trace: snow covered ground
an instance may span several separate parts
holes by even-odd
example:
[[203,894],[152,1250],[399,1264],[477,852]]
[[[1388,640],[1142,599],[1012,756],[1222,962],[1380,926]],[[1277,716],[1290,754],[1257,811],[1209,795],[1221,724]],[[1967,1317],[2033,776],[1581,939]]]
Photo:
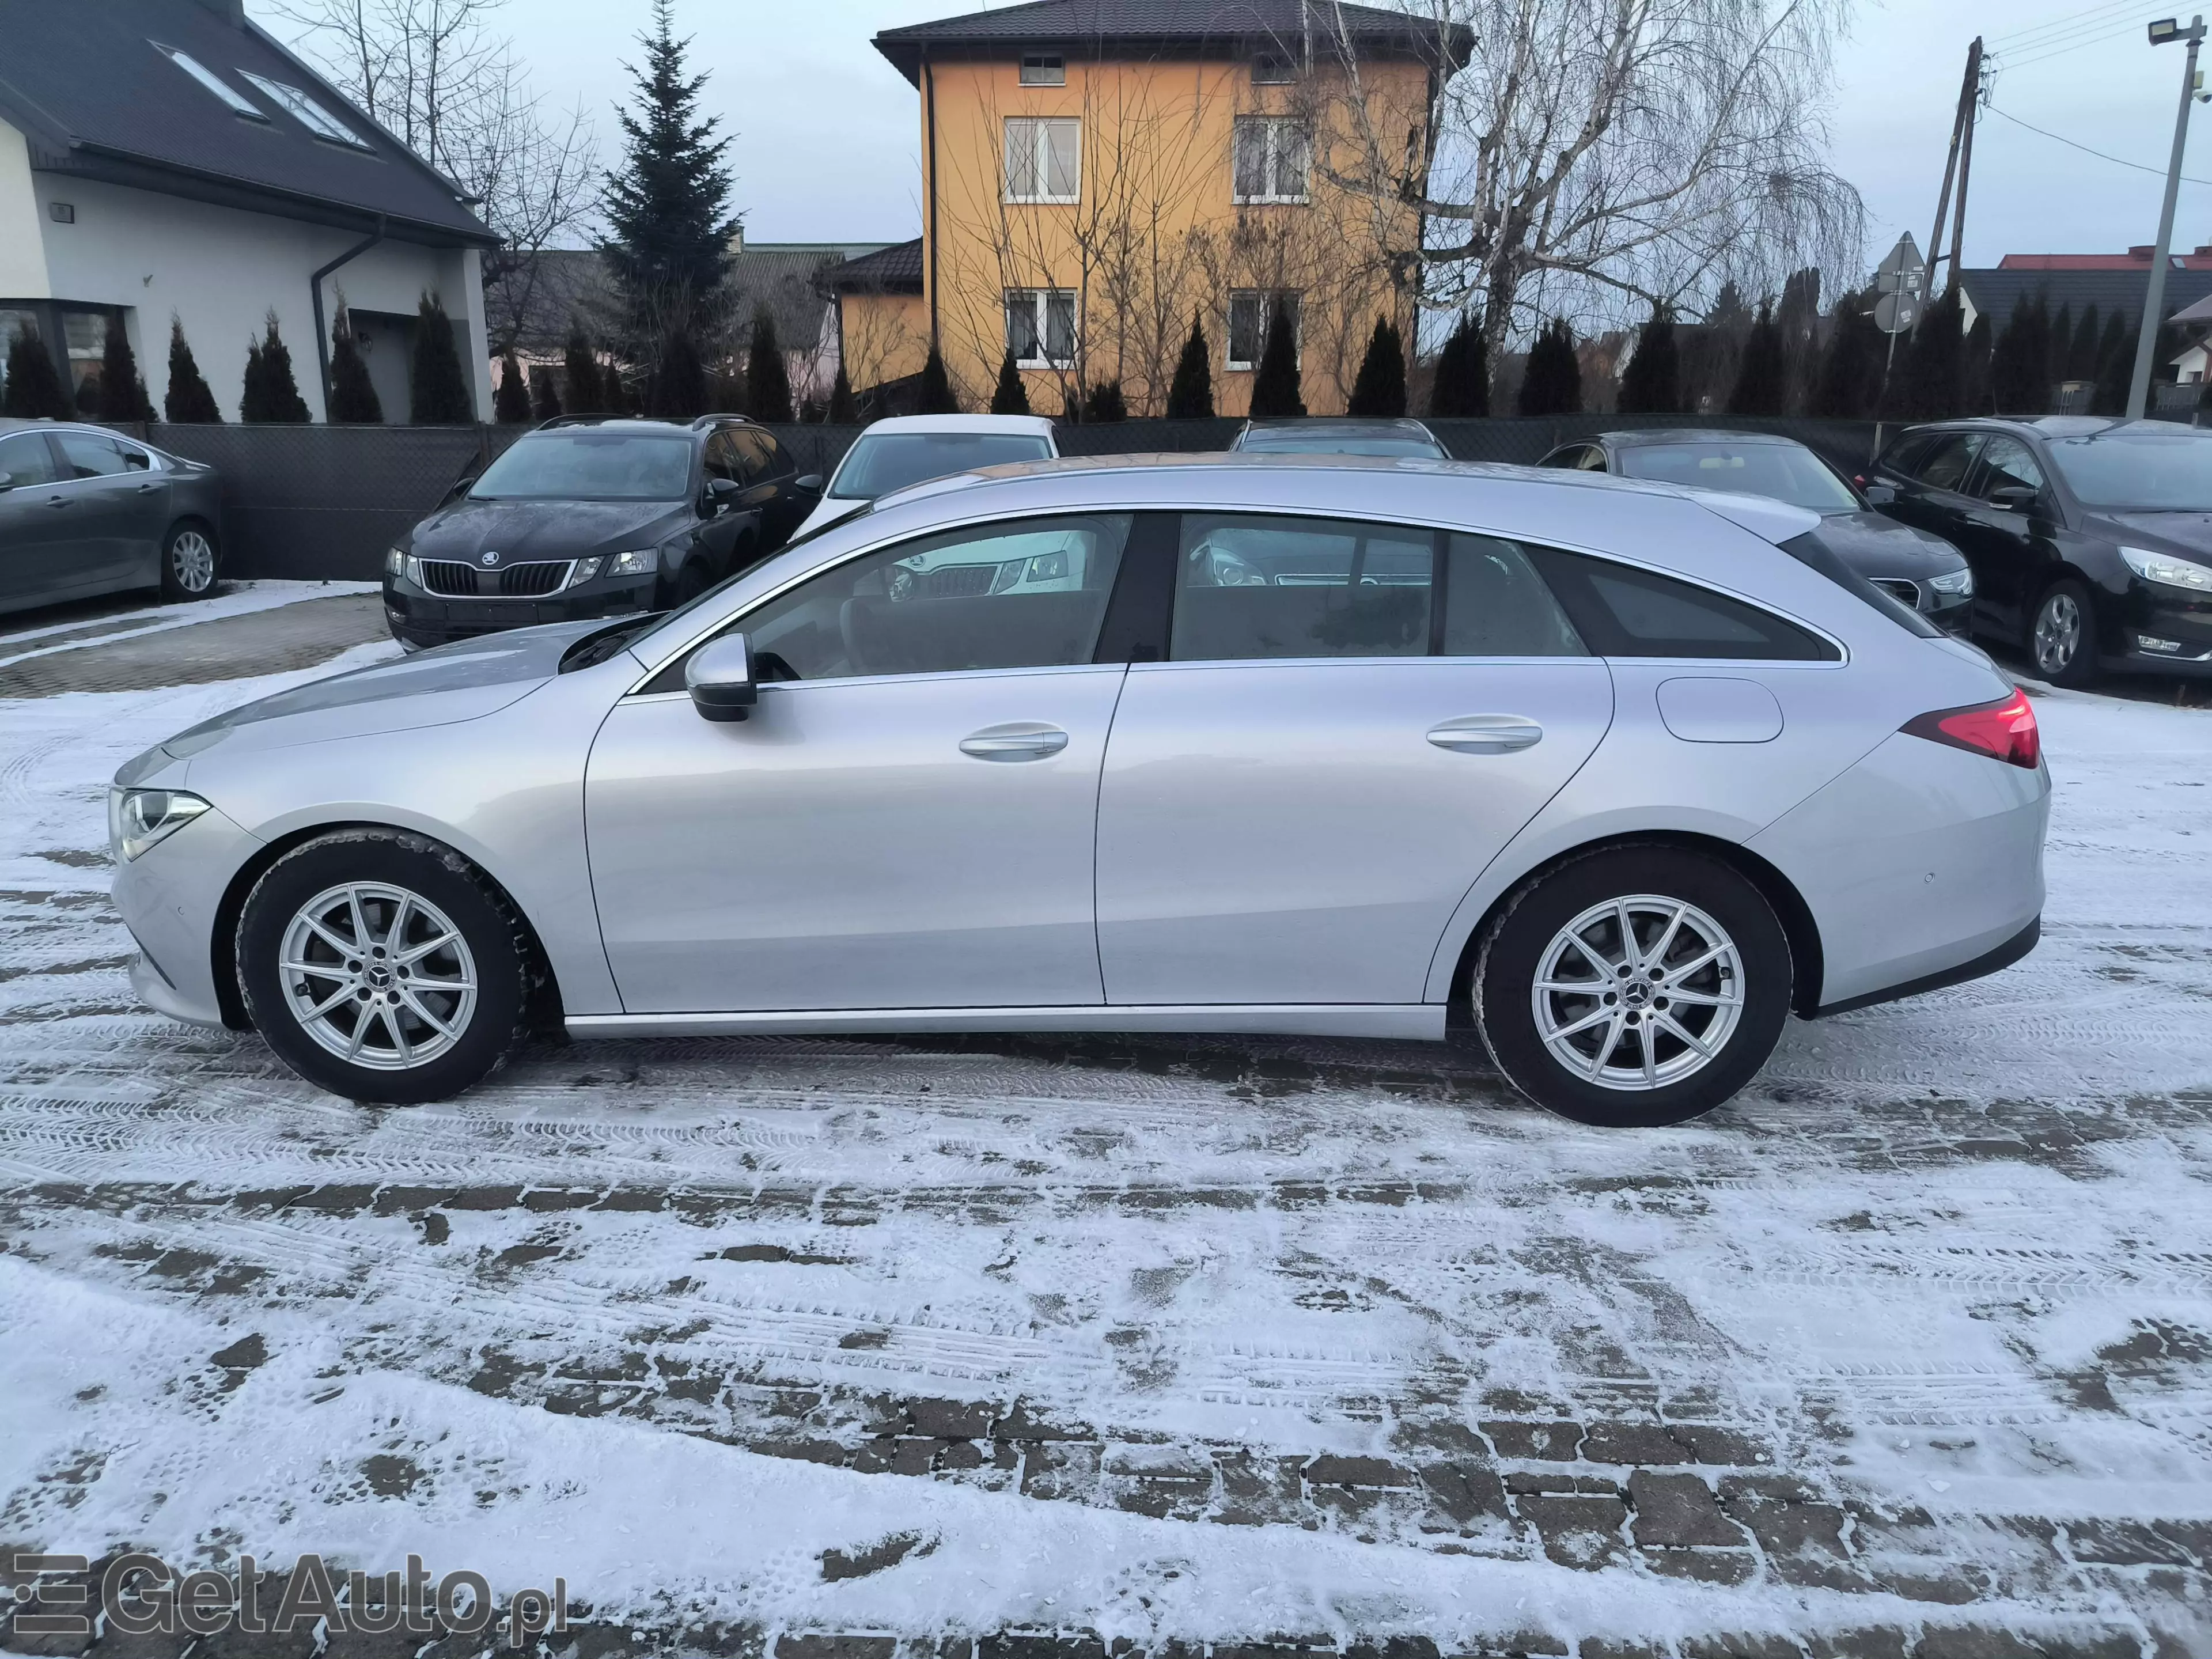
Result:
[[[126,1542],[198,1565],[313,1551],[380,1572],[414,1553],[509,1587],[552,1579],[647,1646],[690,1631],[930,1637],[1079,1631],[1138,1643],[1431,1638],[1445,1651],[1668,1652],[1984,1651],[2006,1631],[2055,1651],[2205,1653],[2212,1637],[2212,713],[2063,692],[2038,696],[2056,789],[2045,944],[1993,980],[1791,1030],[1759,1083],[1724,1113],[1662,1133],[1585,1131],[1516,1104],[1473,1057],[1413,1045],[1198,1040],[728,1041],[545,1047],[460,1102],[402,1111],[348,1106],[285,1074],[255,1038],[185,1030],[134,1006],[106,892],[103,787],[122,759],[228,705],[390,652],[371,641],[319,665],[253,679],[0,699],[0,1544],[98,1553]],[[0,642],[0,658],[113,648],[55,631]]]

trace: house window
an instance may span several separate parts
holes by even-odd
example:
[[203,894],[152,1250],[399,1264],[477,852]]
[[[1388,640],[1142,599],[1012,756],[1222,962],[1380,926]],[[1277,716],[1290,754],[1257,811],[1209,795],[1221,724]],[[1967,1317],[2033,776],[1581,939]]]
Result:
[[1296,80],[1294,64],[1287,55],[1275,53],[1264,53],[1255,57],[1252,64],[1251,76],[1254,85],[1291,84]]
[[1304,203],[1308,198],[1308,178],[1310,147],[1304,125],[1294,118],[1251,116],[1237,118],[1234,131],[1233,188],[1237,203]]
[[1019,83],[1027,86],[1064,86],[1066,82],[1065,57],[1060,54],[1029,53],[1022,57],[1019,70]]
[[1294,290],[1245,290],[1232,292],[1230,301],[1226,368],[1234,371],[1255,370],[1265,349],[1267,331],[1277,309],[1283,311],[1289,319],[1294,345],[1298,342],[1300,314],[1299,295]]
[[270,119],[265,113],[195,59],[181,51],[156,43],[151,43],[174,64],[240,117],[265,123]]
[[1008,118],[1005,123],[1006,198],[1010,202],[1074,204],[1080,198],[1080,122],[1072,118]]
[[1076,337],[1076,296],[1073,291],[1054,289],[1013,289],[1006,293],[1006,345],[1018,367],[1034,368],[1067,368],[1074,362]]
[[373,148],[317,102],[298,88],[241,70],[242,76],[290,113],[317,137],[364,150]]

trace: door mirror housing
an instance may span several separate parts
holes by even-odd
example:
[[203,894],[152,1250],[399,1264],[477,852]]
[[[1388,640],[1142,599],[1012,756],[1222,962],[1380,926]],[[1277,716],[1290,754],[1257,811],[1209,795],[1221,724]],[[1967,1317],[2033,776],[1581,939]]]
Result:
[[799,477],[796,480],[794,487],[798,491],[811,495],[821,495],[826,483],[823,474],[811,473]]
[[1862,492],[1870,507],[1878,507],[1893,504],[1897,499],[1898,493],[1894,486],[1885,483],[1867,481],[1863,479],[1859,481]]
[[709,514],[717,514],[727,510],[742,492],[744,487],[733,480],[718,477],[708,480],[705,494],[705,505]]
[[2026,513],[2033,510],[2039,499],[2039,492],[2033,488],[2020,485],[2002,487],[1992,491],[1989,498],[1991,505],[2000,510],[2013,513]]
[[726,635],[699,648],[687,662],[684,672],[685,686],[700,715],[716,723],[744,721],[759,699],[749,641],[743,633]]

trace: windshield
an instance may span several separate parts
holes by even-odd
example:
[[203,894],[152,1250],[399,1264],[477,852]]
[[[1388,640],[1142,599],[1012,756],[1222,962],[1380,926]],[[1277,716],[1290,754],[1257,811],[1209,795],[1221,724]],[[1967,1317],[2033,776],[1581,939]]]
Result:
[[2051,456],[2072,492],[2091,510],[2212,512],[2212,434],[2184,429],[2170,434],[2128,433],[2050,441]]
[[1853,512],[1860,505],[1848,488],[1811,452],[1794,443],[1734,444],[1701,441],[1678,444],[1625,445],[1617,451],[1619,470],[1627,477],[1773,498],[1823,514]]
[[1335,454],[1353,456],[1407,457],[1439,459],[1449,459],[1440,446],[1431,441],[1413,436],[1347,434],[1305,434],[1294,432],[1249,431],[1239,441],[1238,448],[1245,453]]
[[468,492],[471,500],[556,500],[676,501],[688,495],[692,443],[688,434],[583,429],[529,435],[517,441],[487,469]]
[[870,500],[914,483],[984,466],[1047,459],[1053,453],[1048,440],[1042,435],[995,433],[908,432],[861,435],[847,453],[827,493],[835,499]]

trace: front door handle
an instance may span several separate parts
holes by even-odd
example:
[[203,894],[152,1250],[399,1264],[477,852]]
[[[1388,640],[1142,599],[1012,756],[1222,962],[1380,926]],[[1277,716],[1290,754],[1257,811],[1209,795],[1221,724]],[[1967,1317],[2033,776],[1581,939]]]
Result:
[[144,482],[137,486],[137,493],[143,494],[153,493],[161,487],[158,483],[152,482]]
[[1427,740],[1436,746],[1456,752],[1476,754],[1503,754],[1527,749],[1540,742],[1544,733],[1540,724],[1525,717],[1506,714],[1480,714],[1459,717],[1441,723],[1427,732]]
[[1036,722],[1016,722],[984,728],[962,740],[958,745],[963,753],[979,759],[997,762],[1016,762],[1044,758],[1063,750],[1070,741],[1068,734],[1060,728]]
[[57,509],[64,508],[71,505],[74,498],[66,496],[48,497],[47,505]]

